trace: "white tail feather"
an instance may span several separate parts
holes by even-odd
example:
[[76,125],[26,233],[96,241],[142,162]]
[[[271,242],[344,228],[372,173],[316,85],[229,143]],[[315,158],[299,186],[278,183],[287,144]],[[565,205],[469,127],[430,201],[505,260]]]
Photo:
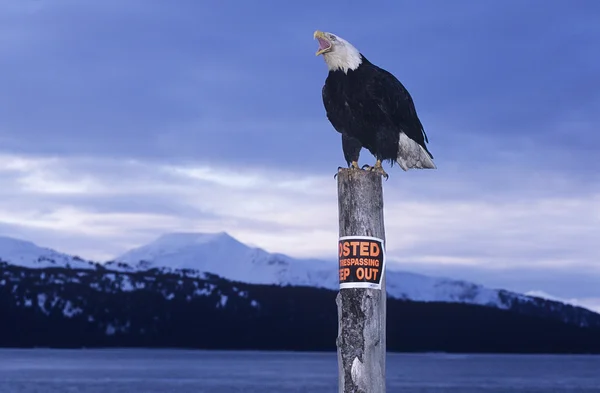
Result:
[[398,156],[396,161],[404,171],[411,169],[437,169],[434,163],[425,149],[402,132],[400,134]]

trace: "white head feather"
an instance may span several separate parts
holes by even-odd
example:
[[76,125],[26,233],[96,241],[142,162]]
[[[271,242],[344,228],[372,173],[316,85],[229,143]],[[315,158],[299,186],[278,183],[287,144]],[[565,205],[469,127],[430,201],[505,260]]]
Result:
[[335,71],[340,70],[346,73],[350,70],[355,70],[362,62],[362,58],[359,51],[351,44],[342,38],[332,33],[316,31],[313,36],[317,39],[327,41],[330,45],[329,49],[323,51],[319,50],[316,54],[322,54],[329,71]]

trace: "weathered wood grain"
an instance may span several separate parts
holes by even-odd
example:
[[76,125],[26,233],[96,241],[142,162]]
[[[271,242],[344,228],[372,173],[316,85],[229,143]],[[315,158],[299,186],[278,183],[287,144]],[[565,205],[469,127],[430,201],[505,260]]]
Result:
[[[386,363],[386,295],[384,274],[382,278],[381,289],[354,288],[340,289],[336,299],[338,311],[338,336],[337,340],[339,373],[339,393],[384,393],[386,389],[385,375]],[[383,209],[383,191],[381,175],[363,170],[341,169],[337,176],[338,186],[339,236],[372,236],[382,239],[385,246],[385,235]]]

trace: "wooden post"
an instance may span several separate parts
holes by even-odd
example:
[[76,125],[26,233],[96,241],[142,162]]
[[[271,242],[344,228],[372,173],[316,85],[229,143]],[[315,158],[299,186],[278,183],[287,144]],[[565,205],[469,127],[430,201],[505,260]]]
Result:
[[[385,269],[385,232],[384,228],[382,176],[373,172],[359,170],[341,169],[337,176],[338,185],[340,288],[336,301],[338,312],[338,332],[337,343],[339,378],[339,393],[384,393],[386,389],[385,373],[386,369],[386,306]],[[382,248],[379,255],[374,252],[367,257],[371,261],[380,257],[380,264],[377,268],[378,277],[371,274],[371,283],[379,281],[380,288],[377,284],[366,284],[364,278],[367,267],[361,270],[361,266],[352,266],[352,260],[346,258],[361,257],[368,254],[366,244],[360,243],[363,247],[353,249],[351,242],[357,245],[357,240],[348,239],[344,244],[344,237],[372,237],[382,240],[379,243],[371,241],[368,246],[376,251],[378,243]]]

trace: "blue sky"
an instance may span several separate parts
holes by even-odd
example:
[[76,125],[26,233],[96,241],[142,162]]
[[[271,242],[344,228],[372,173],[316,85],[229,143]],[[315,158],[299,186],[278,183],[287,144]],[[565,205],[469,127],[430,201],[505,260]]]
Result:
[[[408,1],[367,3],[354,1],[242,2],[156,1],[152,0],[56,1],[4,0],[0,10],[0,234],[29,239],[41,245],[95,259],[105,260],[170,231],[227,231],[245,242],[292,255],[331,258],[337,237],[336,167],[344,164],[340,139],[325,117],[320,94],[327,72],[322,58],[314,56],[317,46],[311,35],[315,29],[331,31],[350,41],[375,63],[395,74],[411,92],[426,130],[438,170],[402,172],[395,166],[384,186],[389,257],[402,269],[475,280],[484,284],[523,291],[536,290],[600,305],[600,246],[600,106],[599,3],[595,1]],[[365,150],[360,164],[374,162]]]

